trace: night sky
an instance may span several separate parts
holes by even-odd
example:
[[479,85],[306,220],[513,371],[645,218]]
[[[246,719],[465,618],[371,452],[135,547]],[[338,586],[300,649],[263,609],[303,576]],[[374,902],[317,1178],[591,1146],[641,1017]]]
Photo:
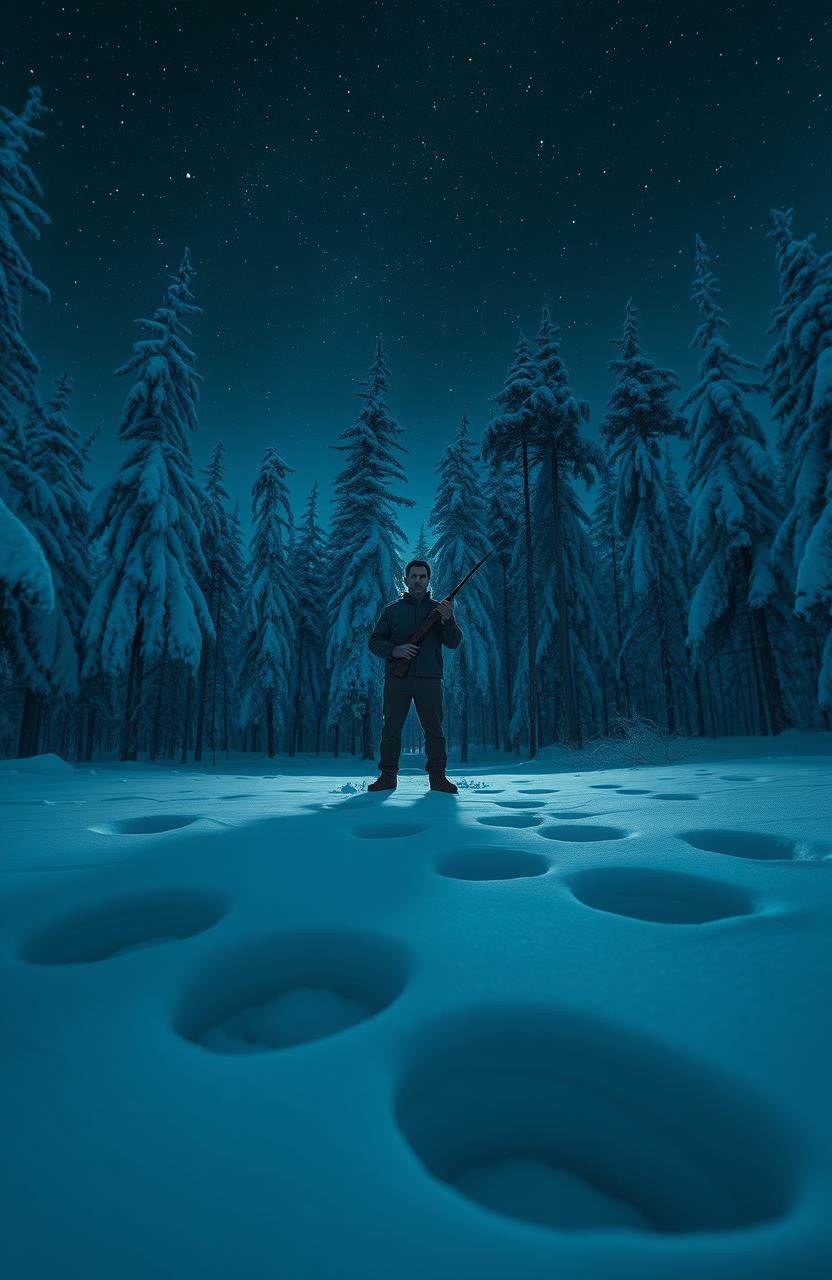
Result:
[[52,303],[26,302],[25,331],[48,380],[67,367],[75,379],[74,421],[84,433],[100,423],[92,479],[100,485],[124,454],[115,432],[127,386],[111,374],[131,353],[136,317],[151,315],[187,243],[197,270],[193,290],[204,312],[193,339],[204,384],[194,458],[201,467],[218,437],[228,444],[229,488],[247,514],[253,480],[265,447],[273,444],[295,469],[291,495],[298,516],[316,475],[328,524],[330,487],[344,456],[329,448],[357,413],[356,382],[366,376],[381,331],[391,367],[391,411],[404,428],[414,509],[401,514],[411,538],[434,501],[434,465],[466,406],[478,436],[508,369],[519,328],[534,336],[544,301],[563,330],[563,354],[576,394],[592,401],[591,433],[597,433],[612,381],[607,367],[630,295],[640,310],[641,338],[649,355],[676,370],[688,390],[699,358],[688,347],[698,318],[689,300],[695,231],[709,243],[737,351],[760,361],[777,289],[768,210],[794,205],[796,234],[817,233],[819,250],[831,248],[832,24],[820,4],[547,3],[543,0],[263,4],[142,3],[131,7],[103,3],[17,4],[4,22],[0,101],[19,112],[29,84],[38,83],[53,114],[41,121],[46,137],[30,154],[52,222],[40,244],[25,243],[36,273],[52,290]]

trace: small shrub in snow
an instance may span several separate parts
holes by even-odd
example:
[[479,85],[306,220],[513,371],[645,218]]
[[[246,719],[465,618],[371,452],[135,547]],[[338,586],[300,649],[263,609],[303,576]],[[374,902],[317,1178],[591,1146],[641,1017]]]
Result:
[[689,756],[690,752],[685,747],[683,738],[678,734],[671,734],[646,717],[635,715],[614,717],[610,722],[609,736],[598,735],[587,744],[586,753],[598,767],[612,767],[618,764],[644,765],[660,763],[673,763]]

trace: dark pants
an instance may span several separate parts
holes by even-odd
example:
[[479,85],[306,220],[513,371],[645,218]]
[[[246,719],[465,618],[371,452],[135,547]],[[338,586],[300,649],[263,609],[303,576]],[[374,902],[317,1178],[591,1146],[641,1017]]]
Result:
[[443,681],[438,678],[411,676],[397,677],[385,677],[383,699],[383,711],[384,721],[382,730],[379,767],[381,771],[398,772],[401,747],[401,734],[412,701],[414,700],[418,717],[424,733],[427,758],[426,771],[445,771],[447,761],[446,742],[442,729],[443,701]]

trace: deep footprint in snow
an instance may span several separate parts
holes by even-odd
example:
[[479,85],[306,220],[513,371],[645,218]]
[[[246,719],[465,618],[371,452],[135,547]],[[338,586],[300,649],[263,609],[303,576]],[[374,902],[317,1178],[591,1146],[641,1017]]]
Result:
[[741,858],[770,861],[820,862],[832,858],[832,844],[796,838],[729,829],[703,829],[678,832],[679,837],[693,847],[703,851]]
[[637,788],[617,788],[617,794],[630,795],[638,795],[649,794],[649,790]]
[[217,891],[184,889],[155,891],[104,900],[92,908],[62,916],[41,927],[24,940],[19,951],[20,958],[29,964],[58,965],[97,962],[128,952],[186,939],[204,932],[220,921],[227,912],[231,900],[226,895]]
[[678,801],[691,800],[697,800],[701,797],[695,794],[683,792],[673,792],[671,793],[654,793],[653,798],[663,800],[674,800]]
[[439,856],[435,864],[438,874],[447,878],[474,881],[492,881],[531,877],[545,874],[551,868],[548,860],[540,854],[492,847],[453,850]]
[[544,802],[537,800],[510,800],[508,801],[499,801],[495,802],[499,807],[515,809],[533,809],[543,807]]
[[611,784],[591,784],[591,789],[618,789],[618,784],[609,783]]
[[587,810],[572,810],[552,811],[549,816],[559,821],[566,820],[574,820],[592,818],[600,815],[596,812],[588,811]]
[[502,827],[524,828],[538,825],[544,820],[541,816],[534,814],[506,814],[487,817],[478,817],[477,821],[483,825]]
[[595,910],[655,923],[678,925],[700,924],[751,914],[754,902],[745,890],[722,882],[690,874],[644,868],[607,867],[581,871],[569,877],[566,882],[577,900]]
[[771,1102],[709,1065],[613,1021],[569,1009],[497,1005],[493,1008],[457,1009],[422,1029],[395,1099],[395,1118],[400,1131],[429,1175],[491,1212],[558,1230],[585,1231],[616,1227],[656,1233],[657,1242],[675,1234],[731,1231],[777,1221],[791,1208],[799,1183],[798,1145],[785,1119]]
[[567,842],[590,842],[626,839],[630,833],[625,830],[614,827],[589,825],[585,826],[561,826],[555,825],[540,829],[537,834],[551,840]]
[[194,814],[187,815],[165,814],[152,815],[118,820],[96,824],[88,828],[91,831],[102,834],[128,835],[155,834],[180,829],[199,821],[202,815]]
[[390,822],[366,824],[352,828],[352,834],[359,837],[369,839],[392,839],[413,836],[427,830],[427,824],[422,824],[410,822]]
[[599,1189],[579,1173],[556,1167],[540,1160],[519,1155],[495,1160],[463,1171],[454,1181],[455,1187],[470,1199],[492,1211],[554,1228],[589,1229],[618,1227],[645,1230],[651,1230],[651,1222],[637,1207]]
[[529,788],[522,790],[522,794],[526,795],[549,794],[555,794],[559,792],[560,788]]
[[277,936],[247,945],[235,957],[215,957],[191,994],[187,997],[177,1018],[177,1029],[183,1037],[215,1053],[246,1054],[285,1049],[333,1035],[370,1018],[388,1006],[401,993],[407,978],[405,954],[397,942],[379,935],[337,932]]
[[719,780],[734,782],[749,782],[756,781],[756,778],[748,775],[720,775]]

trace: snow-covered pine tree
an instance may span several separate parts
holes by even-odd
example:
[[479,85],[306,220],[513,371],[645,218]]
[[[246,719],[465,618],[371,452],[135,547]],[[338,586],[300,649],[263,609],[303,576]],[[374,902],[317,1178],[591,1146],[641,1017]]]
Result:
[[239,722],[242,729],[261,720],[265,729],[266,753],[270,759],[276,755],[278,735],[286,729],[290,716],[289,698],[295,650],[295,600],[289,580],[289,555],[294,528],[286,478],[293,470],[282,459],[275,448],[268,448],[252,492],[253,531],[241,623],[242,655],[239,683],[240,693]]
[[[691,594],[691,560],[689,530],[691,507],[672,461],[669,445],[666,441],[664,448],[664,459],[663,472],[664,486],[677,544],[682,553],[683,585],[685,599],[689,602]],[[707,668],[702,665],[694,665],[688,660],[693,688],[697,719],[696,733],[703,737],[706,732],[706,699],[708,692]],[[715,724],[712,736],[718,736]],[[707,645],[702,655],[707,656]]]
[[771,547],[779,522],[772,466],[761,425],[744,401],[744,395],[762,390],[761,384],[742,375],[741,370],[754,370],[757,366],[735,355],[721,332],[730,327],[716,296],[719,291],[704,240],[695,236],[695,279],[692,296],[703,318],[691,343],[704,352],[699,367],[699,381],[679,408],[693,407],[689,428],[689,488],[693,506],[690,525],[693,592],[690,605],[688,639],[693,648],[694,661],[701,661],[703,643],[712,638],[717,651],[733,623],[744,621],[756,688],[761,731],[776,733],[784,726],[782,699],[769,631],[769,620],[784,589],[771,558]]
[[[515,347],[513,360],[502,389],[493,399],[500,410],[489,422],[483,435],[481,454],[485,463],[506,464],[510,470],[519,468],[522,478],[523,510],[523,533],[526,620],[525,627],[525,672],[524,685],[526,705],[523,717],[528,735],[529,759],[536,757],[538,741],[537,712],[537,684],[535,660],[537,638],[531,506],[531,473],[535,463],[532,451],[539,412],[533,398],[535,392],[542,384],[541,370],[523,333]],[[518,671],[524,667],[520,662]]]
[[620,354],[608,364],[616,379],[601,430],[608,447],[610,464],[617,470],[617,486],[614,514],[615,530],[623,549],[621,564],[628,628],[622,642],[620,658],[625,658],[628,645],[637,633],[641,635],[649,669],[656,669],[650,651],[657,647],[663,697],[665,726],[671,734],[681,728],[676,689],[681,682],[689,693],[690,682],[685,641],[688,600],[684,592],[684,549],[679,544],[664,480],[662,446],[670,437],[683,435],[686,421],[670,403],[670,396],[680,385],[673,371],[661,368],[640,349],[637,327],[637,310],[629,299],[626,306],[622,339],[615,340]]
[[[229,496],[224,487],[225,468],[223,441],[218,441],[202,474],[206,477],[204,488],[205,500],[205,527],[201,538],[207,571],[201,586],[213,624],[214,635],[204,637],[197,682],[197,702],[194,741],[194,761],[201,761],[208,709],[218,683],[218,649],[222,642],[223,621],[229,600],[234,598],[240,580],[232,546],[232,534],[230,516],[226,506]],[[216,749],[216,739],[211,736],[212,750]]]
[[54,634],[50,681],[50,694],[74,698],[78,695],[81,658],[81,629],[89,604],[92,589],[89,550],[89,520],[87,496],[91,487],[85,476],[85,458],[77,432],[70,422],[68,408],[72,387],[71,377],[65,372],[56,381],[53,397],[45,410],[39,404],[32,407],[27,428],[29,456],[33,468],[50,488],[59,519],[51,522],[46,512],[42,519],[50,523],[52,536],[45,545],[60,544],[60,560],[50,564],[56,595],[56,607],[49,620]]
[[[538,531],[535,550],[535,575],[541,591],[540,621],[536,657],[541,695],[541,743],[569,737],[569,716],[562,676],[563,651],[552,533],[558,521],[561,530],[562,548],[561,570],[569,605],[569,659],[573,673],[577,734],[571,745],[581,747],[586,732],[602,725],[604,695],[603,674],[610,661],[606,620],[595,591],[596,567],[588,526],[590,521],[568,476],[561,470],[558,477],[559,511],[553,516],[551,474],[545,464],[538,473],[533,490],[532,507],[534,526]],[[552,715],[543,716],[546,695],[552,706]]]
[[[470,423],[465,410],[455,436],[435,468],[440,480],[429,522],[436,536],[430,552],[432,575],[439,575],[450,591],[491,549],[486,530],[486,506],[470,434]],[[460,719],[460,759],[464,763],[468,761],[470,719],[475,698],[485,705],[499,677],[499,654],[493,616],[494,608],[488,578],[481,572],[474,575],[454,602],[465,636],[465,644],[447,657],[446,689],[456,706]]]
[[[611,657],[608,676],[604,683],[604,734],[609,733],[610,711],[617,717],[629,716],[633,710],[626,662],[622,654],[623,628],[623,585],[621,573],[622,545],[615,528],[614,511],[618,480],[616,471],[606,455],[599,469],[599,490],[594,510],[590,519],[590,533],[595,561],[595,597],[611,602],[612,608],[608,610],[607,623],[608,644]],[[607,692],[607,684],[612,681],[612,707]]]
[[229,518],[229,537],[226,552],[230,573],[230,589],[228,595],[223,597],[219,618],[220,625],[216,640],[216,661],[214,665],[211,694],[210,739],[213,752],[219,744],[227,755],[231,745],[231,734],[238,720],[235,709],[238,701],[237,674],[240,668],[241,656],[240,638],[242,623],[242,611],[248,583],[243,533],[238,504],[236,501]]
[[423,559],[427,561],[429,545],[425,530],[424,523],[421,523],[417,540],[411,559]]
[[363,403],[355,423],[338,437],[346,443],[332,446],[346,454],[346,464],[336,480],[330,542],[327,663],[331,671],[328,704],[328,723],[334,727],[344,723],[360,724],[362,759],[373,759],[372,724],[380,715],[382,687],[381,663],[368,650],[368,639],[384,606],[400,591],[403,562],[401,549],[405,536],[398,524],[396,506],[414,507],[415,501],[391,491],[391,485],[407,482],[403,466],[395,451],[407,453],[399,438],[404,432],[391,416],[387,401],[389,390],[389,370],[380,335],[369,378],[361,384],[365,389],[356,393]]
[[91,513],[91,535],[105,556],[105,572],[95,591],[84,624],[85,674],[128,672],[121,749],[122,759],[137,759],[143,676],[147,663],[182,662],[190,675],[198,668],[203,633],[212,634],[213,625],[196,575],[207,571],[201,547],[203,520],[200,490],[193,473],[188,433],[197,428],[198,375],[187,340],[189,319],[199,313],[189,288],[193,272],[188,249],[153,319],[137,322],[144,337],[134,343],[134,356],[115,373],[136,378],[124,405],[118,436],[132,446],[117,478],[98,495]]
[[[543,585],[546,614],[545,626],[557,632],[565,722],[565,738],[572,746],[581,747],[582,737],[572,649],[571,609],[576,606],[583,610],[586,644],[603,639],[593,620],[599,613],[592,589],[591,548],[581,532],[585,520],[571,481],[580,477],[588,487],[592,483],[602,459],[601,450],[580,437],[580,427],[590,419],[590,403],[578,400],[570,387],[568,374],[560,353],[560,332],[551,319],[548,307],[544,306],[535,343],[541,378],[531,397],[534,420],[535,453],[547,472],[550,491],[547,526],[539,531],[537,548],[547,569]],[[593,656],[584,652],[585,673],[589,692],[596,697],[596,683],[593,672]],[[571,593],[579,588],[592,594],[583,600]],[[573,530],[571,540],[567,533],[567,525]]]
[[827,714],[832,708],[832,628],[828,622],[832,613],[832,252],[819,257],[813,246],[814,235],[798,241],[792,231],[792,210],[771,211],[775,226],[769,234],[774,240],[780,277],[780,300],[768,332],[776,336],[765,365],[775,418],[780,426],[778,443],[785,489],[786,511],[775,541],[774,554],[789,565],[795,586],[795,612],[817,628],[821,645],[817,692],[819,705]]
[[0,500],[26,529],[30,539],[22,539],[14,519],[3,517],[8,549],[14,547],[25,555],[19,576],[13,567],[8,567],[15,588],[8,582],[0,600],[0,649],[4,669],[24,695],[17,754],[30,756],[37,748],[38,716],[41,696],[49,691],[55,636],[50,622],[55,595],[42,579],[41,559],[30,547],[31,538],[50,564],[60,560],[61,543],[49,543],[49,528],[59,526],[60,514],[48,486],[30,465],[24,420],[37,397],[35,384],[39,366],[23,335],[22,305],[25,294],[48,299],[50,291],[36,278],[16,239],[21,233],[37,240],[50,219],[37,202],[43,192],[25,157],[33,142],[44,136],[34,123],[46,112],[39,87],[32,87],[20,115],[0,106],[0,349]]
[[514,617],[523,600],[523,584],[510,576],[511,561],[516,549],[522,542],[522,497],[509,467],[492,462],[486,469],[483,487],[486,504],[486,534],[495,553],[483,567],[491,585],[501,675],[492,692],[495,716],[494,749],[499,749],[501,727],[503,750],[509,752],[514,748],[509,728],[512,717],[512,693],[516,662],[509,620]]
[[324,713],[325,679],[324,651],[326,642],[326,588],[327,582],[326,541],[318,521],[318,484],[316,480],[310,493],[302,521],[297,533],[290,557],[290,573],[293,595],[298,604],[296,627],[292,721],[289,738],[289,755],[294,756],[298,750],[308,750],[307,730],[311,727],[316,754],[320,751],[320,731]]

